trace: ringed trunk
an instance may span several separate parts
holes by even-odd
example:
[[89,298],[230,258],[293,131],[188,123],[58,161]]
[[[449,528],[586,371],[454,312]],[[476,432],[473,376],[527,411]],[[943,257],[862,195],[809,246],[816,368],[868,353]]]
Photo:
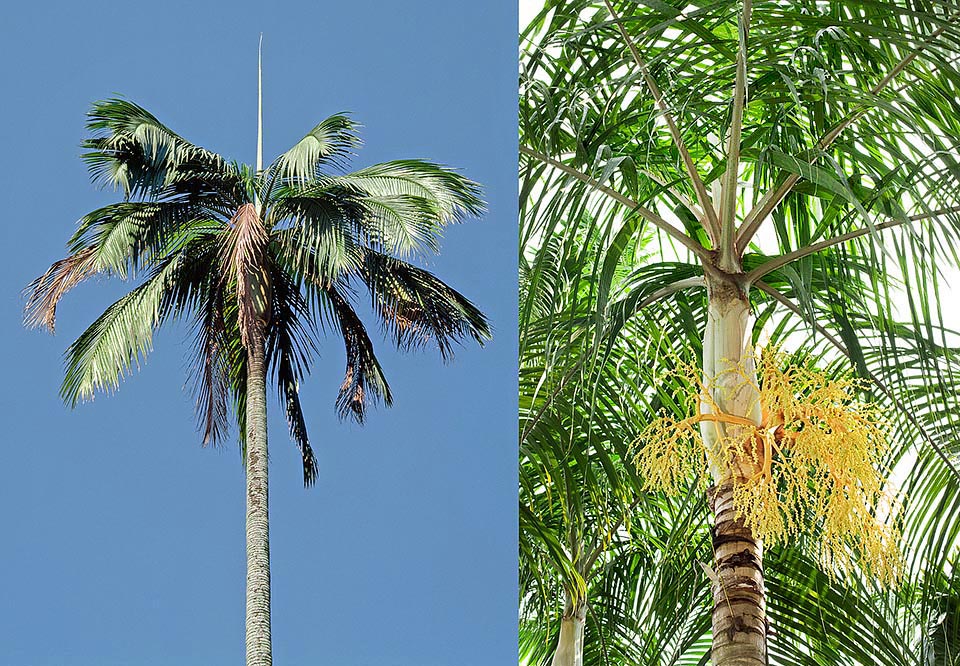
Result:
[[[713,637],[711,659],[714,666],[765,666],[767,662],[767,629],[762,562],[763,545],[736,516],[733,504],[733,487],[735,482],[748,479],[760,471],[760,465],[751,460],[731,460],[715,454],[709,464],[713,485],[708,496],[715,521],[712,533],[714,560],[712,627]],[[758,424],[762,420],[752,342],[752,318],[746,286],[736,280],[707,276],[708,315],[703,347],[703,365],[704,383],[713,402],[724,413],[746,418]],[[701,422],[701,434],[708,449],[715,452],[722,437],[739,439],[742,428],[732,424],[716,422]],[[701,402],[701,413],[714,411],[710,404]]]
[[246,542],[247,564],[246,589],[246,666],[272,666],[268,501],[267,433],[264,344],[263,335],[254,335],[247,354],[246,459],[247,500],[246,505]]
[[557,647],[550,666],[583,666],[583,653],[586,607],[585,603],[573,604],[568,596],[561,622],[560,634]]

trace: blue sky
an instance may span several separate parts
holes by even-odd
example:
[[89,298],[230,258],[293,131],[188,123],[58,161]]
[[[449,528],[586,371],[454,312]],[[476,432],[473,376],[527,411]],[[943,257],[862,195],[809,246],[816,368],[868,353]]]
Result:
[[116,196],[91,187],[79,156],[86,111],[94,100],[120,94],[143,105],[184,137],[233,159],[254,162],[257,38],[264,33],[265,160],[271,160],[326,115],[348,109],[362,125],[365,144],[354,166],[413,156],[453,165],[484,185],[490,212],[481,220],[448,229],[441,254],[427,266],[479,304],[492,319],[496,339],[483,350],[468,345],[446,366],[435,353],[396,354],[383,337],[374,337],[395,395],[395,407],[375,411],[363,427],[337,421],[333,405],[344,363],[340,340],[327,338],[303,394],[312,441],[321,464],[316,488],[302,488],[298,455],[275,403],[270,413],[271,495],[275,663],[398,666],[509,664],[516,658],[516,3],[353,0],[347,3],[167,2],[20,3],[7,7],[2,38],[4,245],[0,282],[0,332],[5,380],[2,384],[4,483],[0,484],[0,518],[6,530],[0,561],[5,580],[0,602],[0,663],[21,665],[242,664],[244,569],[243,471],[236,446],[202,449],[196,431],[188,375],[188,331],[174,327],[160,332],[145,366],[116,393],[69,411],[58,399],[64,348],[125,288],[108,282],[85,285],[64,299],[55,336],[21,328],[22,288],[61,255],[79,216]]

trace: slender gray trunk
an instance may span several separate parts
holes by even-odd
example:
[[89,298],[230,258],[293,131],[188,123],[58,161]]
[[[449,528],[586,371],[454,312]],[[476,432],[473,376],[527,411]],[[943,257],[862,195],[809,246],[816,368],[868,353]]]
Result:
[[246,532],[247,568],[246,587],[246,666],[272,666],[268,501],[267,411],[266,405],[264,342],[262,335],[254,335],[248,350],[247,365],[246,442],[246,475],[247,479]]
[[[713,642],[711,657],[714,666],[765,666],[767,662],[767,630],[762,562],[763,545],[737,517],[733,504],[733,482],[751,478],[761,468],[752,460],[745,457],[739,460],[713,460],[710,470],[714,485],[710,493],[710,503],[715,519],[713,531],[714,568],[716,576],[712,583],[713,605],[712,618]],[[704,338],[703,361],[704,378],[712,399],[722,413],[745,418],[759,424],[761,417],[752,342],[752,319],[746,286],[735,281],[708,277],[708,319]],[[721,437],[739,438],[742,426],[712,422],[702,422],[701,431],[706,446],[714,448]],[[703,405],[702,412],[712,412],[710,405]],[[738,366],[739,372],[729,372]]]

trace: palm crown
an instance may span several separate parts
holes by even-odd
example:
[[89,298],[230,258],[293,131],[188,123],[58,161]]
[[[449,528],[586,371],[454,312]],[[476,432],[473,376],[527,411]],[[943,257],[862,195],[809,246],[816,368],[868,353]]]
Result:
[[61,395],[71,405],[117,387],[150,350],[153,331],[171,317],[187,319],[195,328],[195,365],[198,415],[205,442],[223,439],[233,411],[243,440],[249,340],[262,344],[266,373],[275,380],[285,408],[290,431],[302,454],[305,485],[315,481],[317,468],[298,395],[299,380],[308,372],[319,328],[330,327],[341,335],[346,349],[346,370],[336,404],[339,415],[362,421],[371,402],[391,403],[391,392],[366,329],[355,308],[357,285],[365,286],[378,319],[400,349],[435,345],[446,359],[457,341],[469,337],[481,343],[490,336],[485,316],[461,294],[407,259],[436,251],[443,226],[482,211],[477,184],[430,161],[393,161],[343,173],[352,149],[358,145],[357,125],[342,113],[327,118],[261,172],[227,160],[178,136],[138,104],[113,98],[95,104],[86,123],[93,136],[82,143],[93,182],[122,189],[123,200],[85,214],[68,244],[69,253],[29,286],[26,322],[54,330],[57,303],[67,291],[90,276],[143,277],[142,282],[110,307],[69,346]]

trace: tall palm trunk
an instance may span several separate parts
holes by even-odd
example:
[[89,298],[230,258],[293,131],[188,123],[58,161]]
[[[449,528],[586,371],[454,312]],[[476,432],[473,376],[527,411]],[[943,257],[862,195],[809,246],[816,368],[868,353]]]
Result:
[[247,563],[246,590],[246,666],[272,666],[268,502],[267,420],[265,380],[264,341],[262,335],[253,335],[248,349],[247,360],[246,455],[247,496],[246,509],[246,541]]
[[586,603],[574,603],[567,593],[563,617],[562,616],[560,634],[557,647],[550,666],[583,666],[584,629],[586,612]]
[[[256,320],[247,332],[248,339],[246,424],[247,434],[247,503],[246,526],[247,569],[246,590],[246,666],[272,666],[269,536],[267,418],[265,376],[265,340],[261,324],[265,324],[265,315],[269,312],[268,281],[262,272],[249,269],[240,281],[247,281]],[[258,48],[258,94],[256,172],[261,173],[263,169],[262,76],[262,33]],[[258,195],[252,207],[254,224],[251,229],[262,234],[260,242],[265,242],[266,236],[260,216],[261,202]]]
[[[766,624],[761,543],[737,518],[733,505],[733,483],[751,478],[761,467],[752,460],[726,460],[717,456],[711,462],[711,474],[714,485],[710,493],[710,503],[715,519],[712,537],[714,560],[712,627],[713,631],[712,662],[715,666],[766,666]],[[703,349],[703,366],[704,380],[713,402],[723,413],[745,418],[759,424],[761,417],[755,364],[752,354],[752,319],[746,285],[731,276],[722,277],[709,276],[707,280],[708,300],[708,316]],[[708,447],[716,447],[720,437],[738,438],[740,427],[732,424],[704,421],[701,425],[703,440]],[[710,404],[702,403],[703,413],[712,411]],[[740,372],[730,372],[739,365]]]

